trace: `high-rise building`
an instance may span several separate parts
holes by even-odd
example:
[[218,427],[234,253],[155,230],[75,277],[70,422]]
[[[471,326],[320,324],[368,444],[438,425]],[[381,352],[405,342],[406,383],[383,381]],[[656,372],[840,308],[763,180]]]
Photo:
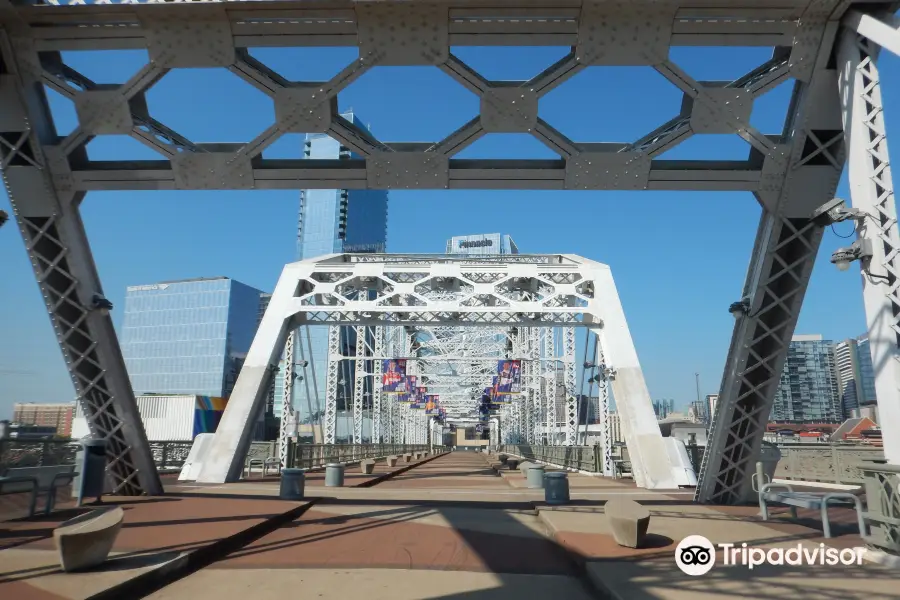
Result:
[[68,438],[71,434],[75,402],[66,403],[41,404],[33,403],[14,403],[12,422],[17,424],[38,426],[55,428],[57,435]]
[[[382,253],[386,251],[387,231],[388,191],[382,190],[329,190],[311,189],[301,191],[298,225],[297,258],[303,260],[334,253]],[[294,355],[296,378],[293,383],[293,404],[301,423],[307,421],[310,414],[324,412],[327,366],[328,326],[312,326],[299,330]],[[308,134],[305,143],[305,158],[314,160],[359,158],[335,140],[323,134]],[[354,361],[341,361],[337,391],[338,410],[344,410],[349,406],[353,388]],[[341,352],[346,355],[354,355],[356,342],[353,328],[341,327]],[[364,124],[352,111],[341,115],[363,130],[369,131]],[[276,392],[276,416],[280,416],[281,403]],[[347,424],[338,422],[338,437]],[[307,369],[300,366],[304,359],[308,364]]]
[[864,406],[876,404],[874,373],[867,335],[855,339],[851,339],[838,343],[835,347],[835,358],[839,379],[839,385],[844,419],[851,418],[857,410]]
[[520,254],[517,246],[509,235],[497,233],[490,234],[479,234],[453,237],[446,243],[446,254],[483,255],[493,255]]
[[231,392],[258,327],[261,291],[226,277],[214,277],[165,282],[156,284],[127,287],[121,341],[122,351],[135,394],[187,394],[227,398]]
[[788,423],[840,423],[843,419],[838,373],[835,362],[834,342],[823,340],[821,335],[797,335],[792,338],[771,414],[771,420]]

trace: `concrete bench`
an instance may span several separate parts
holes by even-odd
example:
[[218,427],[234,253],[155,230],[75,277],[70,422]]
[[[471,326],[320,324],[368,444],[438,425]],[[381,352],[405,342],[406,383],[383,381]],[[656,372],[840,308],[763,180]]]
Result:
[[796,507],[819,510],[823,527],[824,538],[831,538],[831,532],[828,511],[828,506],[847,506],[852,503],[856,511],[860,537],[866,538],[867,536],[861,501],[860,497],[855,494],[846,492],[830,492],[826,493],[806,492],[796,492],[790,485],[777,483],[766,483],[759,489],[759,504],[763,520],[768,520],[768,503],[772,502],[784,504],[790,506],[792,518],[797,519]]
[[396,466],[398,461],[398,457],[394,455],[386,457],[386,462],[388,467],[394,467]]
[[56,491],[60,488],[72,483],[75,476],[75,465],[60,465],[56,466],[25,467],[8,469],[5,476],[0,478],[0,495],[20,493],[31,493],[28,516],[32,516],[36,513],[38,499],[41,494],[46,494],[44,514],[50,514],[55,505]]
[[605,503],[604,512],[607,518],[615,540],[621,546],[632,548],[640,548],[646,536],[651,516],[649,510],[636,502],[622,498],[613,498]]
[[53,531],[54,542],[58,552],[61,567],[66,572],[88,569],[102,564],[107,558],[114,544],[124,519],[124,512],[120,506],[115,508],[92,511],[65,522]]
[[362,474],[371,474],[374,472],[375,462],[374,460],[364,460],[359,463],[360,465],[360,470]]

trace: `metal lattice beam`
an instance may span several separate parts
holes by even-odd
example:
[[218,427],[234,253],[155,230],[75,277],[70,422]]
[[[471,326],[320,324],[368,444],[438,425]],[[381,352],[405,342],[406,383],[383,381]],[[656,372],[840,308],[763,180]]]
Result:
[[876,62],[878,51],[875,43],[851,30],[845,30],[839,43],[838,62],[841,73],[839,82],[847,144],[849,152],[849,179],[853,207],[862,211],[865,217],[857,223],[858,240],[870,242],[872,256],[862,261],[863,297],[869,335],[869,345],[875,371],[875,388],[881,424],[884,432],[884,456],[890,464],[900,464],[900,437],[894,427],[900,426],[900,292],[900,232],[897,225],[897,212],[884,119],[885,108],[882,100],[880,77]]
[[[55,1],[0,2],[0,168],[81,403],[95,434],[110,440],[110,468],[120,493],[156,493],[160,489],[110,320],[86,307],[101,289],[77,210],[83,192],[91,190],[363,188],[748,190],[764,208],[744,292],[752,310],[736,324],[697,498],[709,502],[736,502],[744,496],[823,230],[809,216],[833,195],[845,156],[835,70],[828,66],[839,21],[848,8],[846,27],[896,52],[896,22],[884,17],[897,3],[842,0],[786,0],[759,6],[736,0],[656,1],[521,0],[501,7],[487,0],[458,0],[417,5],[391,1],[366,3],[338,0],[263,2],[137,2],[59,6]],[[542,97],[579,72],[594,65],[645,66],[656,70],[683,93],[682,109],[661,127],[631,142],[573,142],[537,115]],[[388,66],[434,65],[480,98],[480,113],[444,139],[416,145],[380,141],[338,115],[337,96],[370,68]],[[145,93],[173,68],[225,68],[272,99],[277,120],[252,140],[230,145],[191,140],[150,116]],[[307,323],[380,327],[400,317],[406,325],[576,326],[583,311],[566,303],[536,312],[538,320],[523,320],[514,299],[484,287],[473,311],[430,301],[411,288],[364,312],[328,290],[303,312]],[[856,98],[858,120],[845,126],[871,132],[868,146],[851,155],[873,188],[853,196],[885,221],[860,233],[883,246],[885,276],[891,281],[896,224],[880,205],[891,190],[874,64],[861,58],[855,77],[869,96]],[[508,46],[570,46],[573,52],[527,82],[489,81],[450,52],[451,46]],[[360,57],[328,82],[288,82],[245,50],[261,46],[357,46]],[[668,58],[670,46],[772,46],[772,58],[731,83],[695,81]],[[62,51],[146,48],[152,61],[121,85],[99,85],[63,62]],[[560,156],[558,160],[461,160],[453,157],[482,136],[491,133],[528,133]],[[326,133],[359,156],[348,160],[268,160],[261,153],[286,133]],[[670,161],[660,155],[701,132],[739,135],[751,146],[746,161]],[[782,132],[759,132],[748,124],[755,99],[788,79],[795,82],[790,114]],[[160,154],[158,161],[89,161],[85,144],[102,135],[128,135]],[[74,102],[79,124],[69,136],[57,136],[43,89],[52,89]],[[241,429],[255,403],[238,409],[229,404],[233,431],[216,439],[230,449],[250,443]],[[325,439],[334,442],[337,372],[328,368]],[[866,304],[871,326],[876,301],[893,303],[894,286],[866,283]],[[558,256],[479,259],[484,265],[559,265]],[[429,256],[395,258],[355,257],[356,263],[402,261],[405,268],[433,265]],[[518,404],[504,437],[525,435]],[[875,335],[883,359],[894,351],[886,331]],[[413,415],[396,411],[407,431],[391,434],[410,438]],[[405,286],[385,276],[381,289]],[[328,350],[340,353],[338,332]],[[255,366],[271,376],[271,362]],[[419,36],[418,26],[426,26],[433,35]],[[643,416],[622,428],[641,427]]]
[[[825,19],[841,4],[838,0],[792,0],[777,7],[757,8],[735,0],[712,0],[698,10],[692,2],[644,0],[596,3],[582,0],[552,3],[524,0],[500,9],[486,0],[457,0],[413,6],[399,2],[362,3],[337,0],[264,2],[142,3],[49,7],[34,0],[0,11],[0,21],[12,34],[15,47],[27,47],[35,58],[17,62],[30,76],[70,98],[76,105],[80,125],[64,140],[44,139],[53,186],[73,191],[144,189],[357,189],[361,188],[546,189],[764,190],[773,174],[784,173],[787,164],[779,148],[783,135],[756,131],[748,122],[754,100],[787,79],[808,80]],[[541,98],[583,70],[600,64],[653,67],[684,94],[683,108],[664,125],[630,142],[573,142],[537,115]],[[337,114],[338,95],[372,67],[389,66],[434,65],[481,99],[479,114],[443,140],[404,144],[378,140]],[[253,140],[222,146],[191,140],[152,118],[146,108],[146,92],[170,70],[196,67],[224,67],[272,99],[276,120]],[[451,46],[569,45],[571,53],[527,82],[490,82],[449,51]],[[773,58],[727,85],[694,80],[668,58],[670,45],[749,45],[774,47]],[[272,46],[346,46],[359,48],[359,57],[327,82],[289,82],[247,52],[247,47]],[[146,48],[152,61],[121,86],[98,85],[61,61],[60,51]],[[560,156],[558,160],[462,160],[453,157],[486,134],[528,133]],[[358,156],[348,160],[267,160],[262,152],[287,133],[326,133]],[[736,134],[752,147],[744,161],[672,161],[657,158],[695,134]],[[160,160],[96,162],[88,159],[83,148],[95,135],[128,135],[160,154]],[[433,35],[418,36],[420,25]]]
[[84,414],[93,438],[107,441],[107,468],[115,493],[122,495],[160,494],[162,489],[112,322],[105,308],[102,288],[79,211],[84,193],[55,189],[48,174],[48,165],[53,160],[42,152],[42,146],[51,141],[55,135],[49,111],[32,72],[19,68],[22,63],[38,59],[29,47],[16,47],[5,31],[0,30],[0,165],[5,186],[54,330],[76,392],[77,403]]
[[794,133],[781,151],[786,157],[787,169],[771,180],[772,188],[757,194],[764,208],[757,234],[743,294],[750,311],[737,320],[728,356],[715,417],[712,424],[695,498],[702,502],[730,504],[741,502],[751,494],[750,480],[760,453],[762,440],[823,232],[824,224],[811,219],[814,211],[833,198],[843,168],[844,150],[840,142],[841,118],[835,89],[837,73],[827,66],[838,23],[829,20],[833,5],[819,1],[809,8],[809,27],[819,27],[815,40],[824,50],[812,54],[818,57],[807,79],[799,83],[788,125]]
[[[498,322],[518,331],[521,352],[531,351],[524,344],[533,338],[530,328],[553,325],[557,320],[566,323],[567,394],[572,405],[575,396],[574,327],[587,327],[611,342],[607,356],[619,372],[612,384],[619,404],[630,408],[623,429],[633,433],[628,439],[637,484],[650,488],[676,487],[675,476],[668,459],[614,282],[607,266],[572,255],[559,256],[551,263],[482,264],[447,256],[434,256],[428,265],[419,256],[385,255],[385,260],[377,262],[378,255],[352,255],[342,254],[288,264],[279,280],[214,439],[208,447],[199,481],[211,482],[233,480],[239,477],[250,438],[248,421],[262,409],[263,397],[260,391],[271,375],[269,366],[292,328],[317,322],[330,326],[327,408],[335,404],[339,336],[337,326],[400,326],[400,356],[419,356],[421,346],[415,327],[428,323],[496,329]],[[401,405],[406,442],[427,440],[427,422],[423,413]],[[529,434],[524,414],[531,410],[528,397],[514,404],[516,435],[522,440]],[[333,442],[333,409],[326,409],[326,444]],[[408,374],[421,375],[418,360],[407,363]]]

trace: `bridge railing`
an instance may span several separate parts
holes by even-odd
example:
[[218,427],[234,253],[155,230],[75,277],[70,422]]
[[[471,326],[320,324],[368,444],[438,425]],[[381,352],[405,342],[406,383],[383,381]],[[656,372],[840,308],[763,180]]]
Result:
[[369,459],[382,458],[393,455],[400,455],[408,453],[429,451],[429,445],[372,444],[291,444],[288,465],[294,468],[316,468],[332,463],[351,463]]
[[[10,468],[74,464],[76,454],[80,447],[79,442],[67,440],[26,440],[6,439],[0,441],[0,475]],[[171,471],[181,469],[193,444],[193,441],[150,441],[149,443],[155,464],[160,471]],[[254,458],[265,458],[275,455],[275,442],[253,442],[247,457]]]
[[854,485],[862,485],[865,480],[862,466],[875,461],[884,461],[883,449],[878,447],[844,444],[824,444],[815,444],[779,445],[782,456],[776,468],[775,477],[781,479],[797,480]]
[[590,472],[601,472],[600,464],[601,458],[600,446],[551,446],[520,444],[516,445],[500,445],[497,452],[520,456],[527,459],[535,460],[559,467],[575,469]]
[[[844,484],[849,485],[862,485],[865,480],[863,469],[874,461],[884,461],[883,449],[877,447],[845,444],[823,444],[778,445],[782,456],[777,466],[775,478],[782,479]],[[601,446],[547,446],[520,444],[516,445],[503,445],[498,448],[499,452],[511,454],[565,468],[571,468],[594,473],[601,472]],[[704,447],[687,444],[686,449],[695,471],[699,473]],[[628,461],[627,448],[614,449],[614,458]]]

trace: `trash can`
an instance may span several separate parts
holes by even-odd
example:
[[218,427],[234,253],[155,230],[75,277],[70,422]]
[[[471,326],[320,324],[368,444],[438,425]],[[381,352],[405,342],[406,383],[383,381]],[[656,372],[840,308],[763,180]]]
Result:
[[570,500],[567,473],[563,472],[551,472],[544,474],[545,503],[553,505],[567,504]]
[[285,500],[302,500],[304,497],[305,481],[305,474],[302,469],[292,468],[286,468],[281,470],[281,477],[279,494],[279,498]]
[[342,487],[344,483],[344,465],[340,464],[326,464],[325,479],[325,485],[328,487]]
[[81,441],[82,447],[76,454],[76,470],[77,475],[73,480],[73,494],[77,499],[76,505],[81,506],[85,498],[94,498],[99,503],[106,486],[106,455],[107,441],[100,439],[89,439]]
[[544,487],[544,483],[543,479],[545,475],[545,468],[540,465],[534,465],[525,471],[528,488],[539,489]]

